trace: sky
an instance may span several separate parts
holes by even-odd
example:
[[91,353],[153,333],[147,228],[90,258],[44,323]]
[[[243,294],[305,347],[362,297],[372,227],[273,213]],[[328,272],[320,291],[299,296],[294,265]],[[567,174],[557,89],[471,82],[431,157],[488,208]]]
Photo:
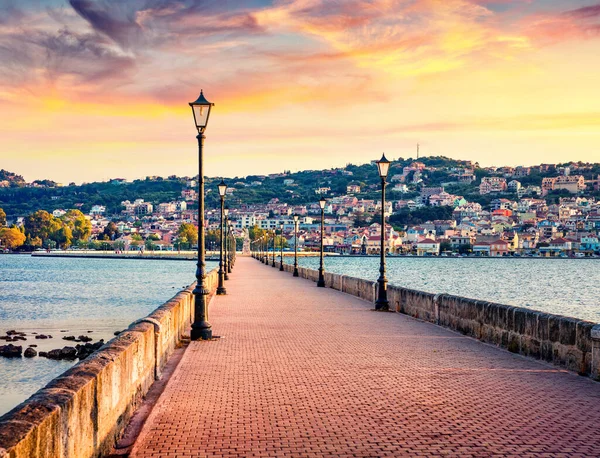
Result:
[[21,174],[28,180],[47,178],[66,183],[175,174],[192,176],[197,173],[196,132],[188,102],[195,100],[201,89],[214,106],[206,132],[205,175],[236,176],[333,167],[369,162],[385,153],[390,158],[415,156],[417,142],[422,155],[439,155],[477,161],[482,165],[526,165],[576,160],[600,162],[600,1],[593,0],[0,0],[0,167]]

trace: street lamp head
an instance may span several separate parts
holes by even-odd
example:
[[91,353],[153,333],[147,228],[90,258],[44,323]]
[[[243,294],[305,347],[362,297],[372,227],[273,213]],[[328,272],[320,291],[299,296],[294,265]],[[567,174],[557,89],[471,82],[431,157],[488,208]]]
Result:
[[227,186],[223,180],[222,180],[220,184],[218,186],[219,195],[222,197],[224,197],[226,193],[227,189]]
[[230,208],[226,207],[224,209],[224,215],[227,217],[229,213],[229,209]]
[[386,159],[385,154],[383,154],[381,159],[377,162],[376,161],[379,172],[380,178],[385,179],[387,177],[389,169],[391,162]]
[[203,94],[202,90],[197,100],[189,103],[189,104],[192,109],[194,117],[195,124],[199,134],[203,133],[207,125],[211,108],[214,104],[207,101]]
[[297,223],[299,220],[299,216],[298,214],[294,214],[293,217],[295,223]]
[[323,209],[324,209],[327,201],[326,200],[323,196],[319,201],[320,208]]

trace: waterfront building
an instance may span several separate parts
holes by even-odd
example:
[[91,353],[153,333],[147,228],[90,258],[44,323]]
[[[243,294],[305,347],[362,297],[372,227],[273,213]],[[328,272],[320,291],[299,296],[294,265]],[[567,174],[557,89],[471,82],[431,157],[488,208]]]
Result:
[[438,256],[440,252],[440,243],[433,239],[429,238],[425,238],[417,243],[417,256]]
[[497,239],[490,244],[490,256],[494,257],[498,257],[508,255],[510,246],[508,242],[502,239]]

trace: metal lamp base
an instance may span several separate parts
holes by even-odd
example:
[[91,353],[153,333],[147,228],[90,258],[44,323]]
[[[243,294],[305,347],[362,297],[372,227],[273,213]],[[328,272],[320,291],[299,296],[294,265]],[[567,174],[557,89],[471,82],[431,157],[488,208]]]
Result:
[[205,322],[201,322],[197,324],[195,323],[192,325],[190,337],[192,341],[197,340],[208,340],[212,339],[212,329],[209,323]]

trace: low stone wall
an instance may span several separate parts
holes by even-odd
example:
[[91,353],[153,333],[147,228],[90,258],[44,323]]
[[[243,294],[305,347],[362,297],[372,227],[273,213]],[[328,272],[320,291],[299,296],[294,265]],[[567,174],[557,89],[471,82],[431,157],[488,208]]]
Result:
[[[549,314],[533,310],[445,294],[435,294],[394,286],[388,286],[388,299],[392,310],[457,331],[485,342],[494,344],[515,353],[546,361],[600,381],[600,325],[578,319]],[[376,299],[376,282],[325,272],[325,286],[353,295],[373,303]],[[299,268],[299,276],[317,282],[318,271],[306,268]],[[284,263],[284,271],[293,272],[293,266]]]
[[[45,457],[78,458],[99,457],[110,451],[135,410],[152,384],[160,375],[167,361],[187,331],[193,319],[193,297],[191,287],[179,293],[148,316],[134,323],[91,356],[69,369],[27,400],[0,418],[0,458],[40,458]],[[214,269],[207,277],[208,290],[213,294],[217,284],[217,273]]]

